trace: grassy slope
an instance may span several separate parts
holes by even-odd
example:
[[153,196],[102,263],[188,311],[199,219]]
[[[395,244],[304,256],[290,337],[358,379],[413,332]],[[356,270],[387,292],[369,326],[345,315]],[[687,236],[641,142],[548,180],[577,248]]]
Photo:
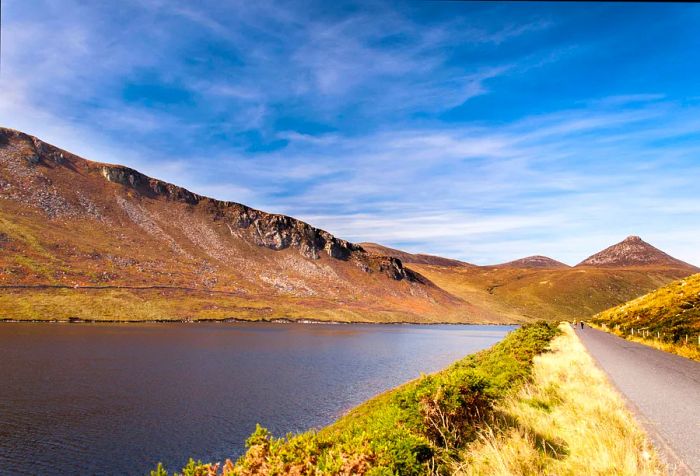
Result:
[[358,302],[346,302],[341,305],[321,299],[309,298],[276,297],[273,302],[269,296],[239,295],[234,292],[220,292],[203,289],[131,289],[127,288],[79,289],[4,289],[0,290],[0,320],[68,321],[74,319],[89,321],[116,322],[205,320],[219,320],[236,319],[252,321],[266,321],[278,319],[293,320],[312,320],[336,322],[394,323],[399,322],[428,323],[454,323],[463,322],[463,316],[459,314],[436,315],[431,313],[421,314],[394,307],[389,302],[383,305]]
[[[229,462],[221,469],[226,475],[279,474],[425,474],[431,471],[448,472],[456,452],[475,438],[477,428],[490,414],[495,403],[528,378],[534,356],[544,351],[557,331],[553,324],[539,323],[525,326],[511,333],[501,342],[490,349],[467,357],[438,373],[415,380],[375,398],[358,407],[332,425],[318,432],[309,432],[280,439],[273,438],[261,427],[247,440],[248,451],[235,465]],[[192,464],[182,472],[187,475],[205,474],[212,466]],[[162,468],[153,474],[165,474]]]
[[[700,273],[695,275],[673,282],[650,293],[621,305],[607,310],[598,314],[592,319],[593,323],[605,327],[619,335],[700,361]],[[688,335],[688,344],[685,343]]]
[[555,320],[566,319],[588,319],[591,315],[639,296],[671,281],[689,275],[692,271],[686,268],[654,268],[650,267],[630,268],[594,268],[590,267],[555,269],[523,269],[484,267],[462,268],[451,268],[411,264],[411,267],[451,294],[459,297],[475,306],[508,316],[514,323],[540,318]]
[[625,406],[623,401],[594,363],[568,325],[563,325],[562,334],[553,340],[550,353],[535,357],[532,380],[515,395],[508,397],[497,406],[497,421],[480,432],[476,441],[461,453],[451,470],[458,475],[578,475],[591,474],[642,475],[665,474],[649,442]]

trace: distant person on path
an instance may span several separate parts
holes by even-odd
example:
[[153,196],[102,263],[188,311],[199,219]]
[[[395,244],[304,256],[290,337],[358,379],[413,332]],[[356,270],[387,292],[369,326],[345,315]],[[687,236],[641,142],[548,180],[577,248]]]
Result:
[[582,321],[581,320],[580,325],[581,329],[585,328],[584,327],[584,322]]

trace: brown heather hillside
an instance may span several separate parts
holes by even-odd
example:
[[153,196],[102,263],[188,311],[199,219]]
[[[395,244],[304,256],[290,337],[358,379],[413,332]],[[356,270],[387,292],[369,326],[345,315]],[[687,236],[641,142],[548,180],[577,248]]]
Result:
[[498,265],[484,266],[467,265],[463,266],[441,265],[437,262],[411,261],[408,254],[380,246],[378,249],[394,256],[407,256],[406,265],[449,293],[489,313],[503,316],[514,322],[526,321],[534,319],[587,319],[599,312],[637,297],[679,278],[685,277],[697,272],[698,268],[671,257],[637,237],[630,237],[573,267],[544,256],[533,256]]
[[643,241],[638,237],[629,237],[623,241],[596,254],[573,268],[547,257],[535,256],[499,265],[464,268],[411,264],[409,266],[448,292],[474,305],[491,311],[526,320],[535,318],[556,319],[587,319],[597,313],[635,298],[677,279],[685,277],[697,272],[698,268],[674,258]]
[[0,319],[103,319],[118,320],[169,319],[275,318],[374,321],[421,321],[488,320],[494,318],[444,292],[394,258],[367,253],[364,249],[291,217],[266,213],[240,204],[215,200],[149,177],[126,167],[88,161],[18,131],[0,128],[0,310]]

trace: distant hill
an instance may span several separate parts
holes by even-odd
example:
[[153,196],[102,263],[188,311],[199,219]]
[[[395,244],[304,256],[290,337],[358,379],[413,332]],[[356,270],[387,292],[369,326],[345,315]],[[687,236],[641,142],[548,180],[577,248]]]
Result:
[[637,237],[631,237],[621,243],[608,248],[575,267],[571,267],[547,257],[535,256],[495,266],[440,266],[433,263],[406,262],[406,266],[418,272],[446,291],[481,309],[516,320],[549,319],[584,319],[613,306],[626,302],[679,278],[688,276],[696,272],[697,268],[674,258],[647,244]]
[[27,319],[220,319],[224,318],[269,319],[278,318],[336,320],[395,321],[465,320],[470,308],[390,256],[366,252],[363,248],[291,217],[267,213],[238,203],[221,201],[195,194],[181,187],[148,177],[127,167],[89,161],[23,133],[9,129],[0,129],[0,287],[0,318]]
[[576,266],[611,267],[658,266],[666,266],[684,268],[692,270],[700,271],[698,268],[675,258],[654,247],[637,236],[629,236],[621,242],[611,246],[587,258]]
[[570,266],[546,256],[535,255],[492,266],[495,267],[520,268],[525,269],[548,269],[569,268]]
[[364,242],[359,244],[366,250],[375,254],[394,257],[407,264],[421,264],[450,267],[467,267],[475,265],[458,260],[426,254],[414,254],[373,243]]
[[661,267],[634,268],[590,267],[558,268],[551,269],[540,268],[482,267],[465,268],[443,267],[409,264],[409,266],[446,291],[478,307],[524,320],[543,319],[584,319],[613,306],[623,303],[691,273],[687,268]]

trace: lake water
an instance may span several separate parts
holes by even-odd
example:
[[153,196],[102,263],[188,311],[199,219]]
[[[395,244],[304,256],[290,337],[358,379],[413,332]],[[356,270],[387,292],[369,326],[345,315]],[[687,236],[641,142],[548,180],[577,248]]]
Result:
[[513,328],[505,326],[335,325],[327,324],[218,323],[176,324],[66,324],[1,323],[0,328],[0,474],[144,474],[162,460],[170,472],[181,467],[189,456],[206,461],[221,461],[241,455],[245,439],[259,422],[277,435],[324,426],[367,398],[420,375],[441,369],[462,356],[493,345]]

